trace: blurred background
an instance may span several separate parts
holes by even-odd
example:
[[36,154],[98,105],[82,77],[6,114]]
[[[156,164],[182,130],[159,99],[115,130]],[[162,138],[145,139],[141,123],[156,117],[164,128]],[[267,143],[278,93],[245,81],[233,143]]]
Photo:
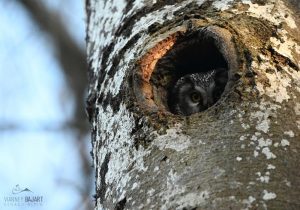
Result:
[[[33,209],[58,210],[93,209],[94,175],[90,153],[91,148],[90,141],[89,126],[85,112],[85,103],[87,80],[86,58],[85,51],[85,27],[84,0],[0,0],[0,10],[0,128],[0,209]],[[27,187],[29,195],[44,196],[41,205],[35,206],[28,206],[18,203],[14,205],[7,205],[5,198],[16,195],[11,193],[17,191],[22,195]]]

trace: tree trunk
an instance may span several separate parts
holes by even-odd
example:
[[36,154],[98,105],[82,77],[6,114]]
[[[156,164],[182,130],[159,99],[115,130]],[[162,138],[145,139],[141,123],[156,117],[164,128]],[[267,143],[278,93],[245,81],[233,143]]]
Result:
[[[202,0],[153,1],[87,0],[87,46],[89,66],[89,93],[87,109],[92,129],[93,158],[96,171],[96,209],[300,209],[300,71],[300,48],[299,21],[293,8],[287,1],[281,0],[252,1],[246,0],[241,1],[227,0],[213,2]],[[214,104],[203,111],[187,116],[174,111],[173,88],[179,78],[192,73],[204,73],[212,69],[222,69],[221,76],[217,75],[215,80],[219,82],[219,94],[214,95]]]

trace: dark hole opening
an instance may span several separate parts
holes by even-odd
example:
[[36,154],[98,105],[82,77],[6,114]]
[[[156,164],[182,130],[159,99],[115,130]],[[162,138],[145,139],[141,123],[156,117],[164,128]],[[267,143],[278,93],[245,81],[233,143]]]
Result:
[[[175,114],[184,115],[188,115],[205,110],[217,102],[224,90],[228,80],[228,64],[221,51],[222,43],[216,34],[205,29],[200,30],[189,34],[185,34],[179,38],[172,48],[160,59],[159,59],[153,72],[150,81],[153,88],[153,94],[155,103],[160,107],[164,107],[169,111]],[[189,98],[189,91],[180,91],[183,89],[187,89],[187,87],[199,91],[202,96],[202,100],[198,107]],[[214,72],[209,80],[204,80],[212,72]],[[199,90],[203,87],[206,90]],[[194,83],[190,83],[192,79]],[[182,99],[184,97],[187,99]]]

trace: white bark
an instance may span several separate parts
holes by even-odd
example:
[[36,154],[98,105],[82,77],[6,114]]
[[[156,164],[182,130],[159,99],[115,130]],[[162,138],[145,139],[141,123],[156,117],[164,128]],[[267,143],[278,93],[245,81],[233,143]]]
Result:
[[[239,1],[231,0],[215,1],[211,4],[203,0],[185,0],[172,4],[162,1],[89,0],[87,4],[88,25],[87,30],[87,47],[90,70],[89,111],[92,128],[93,158],[96,169],[96,209],[265,209],[300,209],[300,87],[300,49],[299,20],[283,0],[268,0],[261,4],[245,0]],[[202,26],[215,25],[228,28],[234,38],[239,61],[239,67],[231,70],[240,77],[220,100],[220,102],[206,111],[187,117],[176,116],[144,104],[143,100],[138,100],[139,88],[132,81],[132,75],[139,70],[141,59],[156,46],[176,32],[180,31],[184,34],[189,28],[190,19]]]

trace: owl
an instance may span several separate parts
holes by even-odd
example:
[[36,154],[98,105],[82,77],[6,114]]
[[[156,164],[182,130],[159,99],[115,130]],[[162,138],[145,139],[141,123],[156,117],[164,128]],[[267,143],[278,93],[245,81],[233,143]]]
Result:
[[[186,75],[180,78],[176,83],[171,93],[170,98],[172,98],[172,104],[175,114],[185,115],[187,116],[199,112],[203,111],[214,104],[220,96],[223,90],[225,85],[223,83],[224,79],[228,80],[227,79],[227,72],[225,75],[226,78],[218,79],[216,77],[218,73],[223,71],[221,75],[223,78],[224,76],[224,69],[214,69],[207,72],[195,73]],[[221,83],[218,81],[222,81]]]

